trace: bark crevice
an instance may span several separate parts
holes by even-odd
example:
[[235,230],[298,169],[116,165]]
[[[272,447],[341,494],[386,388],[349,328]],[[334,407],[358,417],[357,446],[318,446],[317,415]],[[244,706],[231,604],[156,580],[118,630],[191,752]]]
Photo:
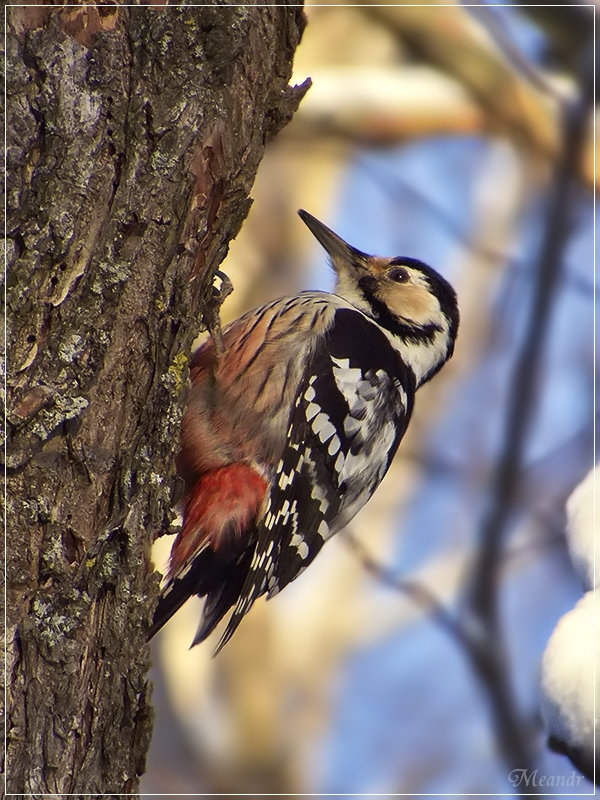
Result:
[[9,271],[7,276],[8,352],[8,611],[8,722],[7,763],[8,791],[15,793],[135,793],[152,730],[146,635],[159,584],[148,563],[151,540],[169,524],[179,424],[187,388],[187,355],[213,300],[212,277],[250,207],[249,193],[267,140],[287,122],[305,89],[288,89],[293,54],[305,21],[298,7],[151,7],[9,8],[7,22],[7,122]]

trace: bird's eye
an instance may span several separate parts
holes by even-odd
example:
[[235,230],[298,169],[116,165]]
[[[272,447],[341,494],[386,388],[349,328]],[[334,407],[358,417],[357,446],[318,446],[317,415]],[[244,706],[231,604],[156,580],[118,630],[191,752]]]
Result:
[[400,283],[405,283],[409,281],[410,277],[408,272],[405,268],[401,267],[394,267],[388,271],[387,276],[395,282]]

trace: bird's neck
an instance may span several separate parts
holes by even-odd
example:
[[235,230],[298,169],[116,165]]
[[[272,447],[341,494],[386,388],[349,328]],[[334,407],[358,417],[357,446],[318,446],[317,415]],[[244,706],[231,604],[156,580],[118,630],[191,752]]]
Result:
[[456,329],[451,320],[440,310],[435,318],[424,324],[418,324],[412,321],[400,319],[390,313],[386,306],[374,297],[364,299],[365,312],[368,306],[368,315],[375,321],[385,334],[394,349],[400,356],[402,360],[412,371],[415,377],[415,384],[417,388],[434,376],[453,353]]
[[452,354],[453,344],[450,332],[447,327],[427,326],[422,328],[418,327],[406,326],[404,332],[392,331],[382,326],[383,331],[394,349],[406,365],[414,374],[417,388],[435,375]]
[[[441,310],[436,319],[425,325],[418,325],[408,320],[403,321],[392,315],[383,303],[372,297],[367,297],[353,285],[341,288],[339,280],[335,292],[343,303],[349,303],[364,314],[369,320],[376,323],[405,364],[414,373],[416,389],[436,374],[453,353],[456,327]],[[343,295],[339,288],[344,289]]]

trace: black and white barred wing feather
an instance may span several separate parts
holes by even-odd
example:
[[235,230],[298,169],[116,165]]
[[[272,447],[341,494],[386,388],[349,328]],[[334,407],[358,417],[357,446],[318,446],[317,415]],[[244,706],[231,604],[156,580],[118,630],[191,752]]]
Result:
[[413,377],[396,355],[385,336],[359,312],[348,308],[341,308],[336,311],[332,326],[318,339],[290,416],[285,443],[271,483],[265,511],[257,530],[257,543],[246,579],[218,649],[226,643],[256,598],[266,592],[270,598],[299,575],[312,561],[328,538],[346,525],[371,496],[385,474],[409,422],[415,389]]

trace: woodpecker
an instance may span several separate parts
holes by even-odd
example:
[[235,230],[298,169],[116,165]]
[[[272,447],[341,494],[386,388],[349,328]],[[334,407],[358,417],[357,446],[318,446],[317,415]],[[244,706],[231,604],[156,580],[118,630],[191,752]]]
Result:
[[182,424],[178,470],[185,483],[182,529],[174,541],[164,585],[149,636],[153,636],[192,595],[206,597],[202,618],[192,646],[205,639],[233,608],[216,650],[222,649],[256,599],[265,593],[271,599],[310,564],[326,541],[345,526],[367,502],[383,478],[410,421],[416,389],[434,376],[452,355],[459,322],[456,294],[450,284],[429,266],[411,257],[373,257],[351,246],[313,216],[300,209],[299,215],[327,253],[336,276],[335,292],[308,291],[274,301],[250,311],[224,329],[220,349],[211,339],[194,352],[190,362],[191,391]]

